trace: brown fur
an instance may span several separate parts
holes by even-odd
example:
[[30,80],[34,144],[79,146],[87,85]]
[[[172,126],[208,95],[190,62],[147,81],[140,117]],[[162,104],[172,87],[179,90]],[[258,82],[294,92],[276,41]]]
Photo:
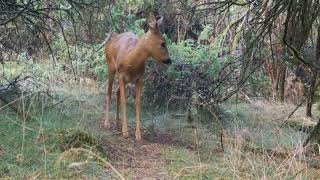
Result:
[[141,95],[143,76],[145,68],[145,62],[151,56],[159,62],[166,63],[171,63],[167,49],[165,45],[165,41],[158,29],[159,21],[157,22],[154,16],[150,15],[148,19],[149,31],[139,39],[137,36],[130,32],[123,33],[115,36],[107,43],[105,48],[106,58],[106,62],[108,65],[108,70],[109,80],[107,89],[106,106],[106,116],[104,124],[106,127],[110,127],[109,110],[111,99],[112,87],[115,74],[117,74],[119,81],[119,88],[117,92],[116,121],[118,128],[119,126],[119,114],[120,98],[121,96],[122,114],[122,133],[124,137],[128,137],[128,133],[126,113],[126,100],[125,89],[126,83],[136,83],[136,131],[135,135],[137,140],[141,140],[140,122],[141,116]]

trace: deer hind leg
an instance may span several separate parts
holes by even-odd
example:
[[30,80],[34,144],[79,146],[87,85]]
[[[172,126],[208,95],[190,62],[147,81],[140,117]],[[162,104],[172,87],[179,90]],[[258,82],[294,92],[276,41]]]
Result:
[[105,116],[104,127],[109,128],[110,128],[111,124],[110,123],[110,109],[112,97],[112,89],[115,73],[110,67],[109,69],[109,73],[108,71],[109,76],[108,85],[106,89],[107,93],[105,105]]
[[120,74],[119,79],[120,95],[121,99],[122,111],[122,131],[123,137],[127,138],[128,137],[129,137],[127,121],[126,114],[126,101],[125,84],[126,84],[125,81],[124,76],[123,78]]
[[118,130],[120,127],[120,122],[119,115],[120,111],[119,113],[120,109],[120,86],[117,91],[116,100],[116,125]]

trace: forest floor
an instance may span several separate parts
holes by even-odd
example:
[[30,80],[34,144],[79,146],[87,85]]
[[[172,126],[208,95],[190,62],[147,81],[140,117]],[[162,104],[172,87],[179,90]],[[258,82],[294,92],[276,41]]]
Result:
[[[286,104],[257,100],[250,104],[244,103],[228,105],[223,105],[224,113],[222,124],[224,128],[223,132],[218,128],[216,123],[209,117],[195,122],[191,125],[186,121],[186,117],[180,115],[183,111],[152,111],[145,109],[143,113],[143,140],[138,144],[134,139],[134,108],[130,105],[128,115],[130,122],[130,138],[123,139],[116,129],[108,130],[102,127],[104,94],[90,89],[72,88],[68,89],[61,89],[60,94],[69,98],[63,103],[37,113],[30,121],[23,120],[8,108],[1,108],[0,125],[0,179],[119,179],[123,178],[128,179],[241,179],[279,179],[288,178],[315,179],[320,176],[320,159],[317,153],[305,151],[302,145],[307,135],[308,128],[302,131],[301,127],[295,123],[284,124],[284,122],[295,106],[290,104]],[[304,122],[302,126],[311,126],[316,122],[311,119],[304,118],[304,107],[301,107],[290,120],[294,122]]]
[[[216,137],[210,139],[216,142],[211,145],[210,140],[203,137],[208,135],[202,127],[193,127],[189,132],[187,140],[183,140],[182,136],[187,132],[182,132],[180,137],[175,136],[176,132],[172,133],[163,133],[156,127],[152,126],[145,129],[142,142],[138,143],[134,141],[134,129],[130,128],[131,135],[129,139],[124,139],[117,137],[117,140],[111,141],[106,140],[104,144],[104,150],[110,154],[109,161],[129,179],[143,179],[147,178],[154,179],[207,179],[216,178],[221,179],[237,177],[245,177],[249,174],[244,173],[234,174],[233,170],[229,169],[231,164],[225,164],[231,159],[222,157],[229,153],[222,151]],[[223,142],[229,150],[249,151],[253,158],[256,156],[266,156],[269,161],[284,161],[292,158],[292,163],[299,164],[297,168],[304,168],[308,167],[308,172],[312,172],[310,178],[320,175],[320,158],[313,157],[315,161],[308,165],[294,157],[290,157],[292,152],[285,148],[281,150],[284,147],[269,148],[249,147],[244,141],[250,141],[252,134],[248,131],[248,127],[241,127],[237,133],[235,138],[231,132],[226,133]],[[285,104],[263,101],[256,101],[252,104],[241,104],[238,110],[245,110],[248,120],[253,119],[253,121],[277,121],[278,124],[285,120],[295,107],[293,104]],[[306,134],[299,132],[301,127],[311,127],[316,124],[314,120],[303,117],[305,107],[302,107],[287,121],[295,123],[289,123],[289,126],[297,131],[299,138],[295,144],[301,143]],[[100,133],[106,129],[96,127]],[[208,143],[213,147],[200,147]],[[241,157],[238,163],[239,168],[243,168],[241,164]],[[222,168],[227,172],[219,172]],[[262,174],[257,175],[261,177],[266,176]],[[287,173],[291,172],[289,167]],[[119,134],[116,130],[115,134]],[[205,142],[197,142],[203,140]],[[244,148],[240,146],[248,146]],[[282,137],[278,140],[283,140]],[[296,132],[289,132],[294,134]],[[254,161],[253,159],[248,161]],[[247,176],[253,178],[253,176]]]

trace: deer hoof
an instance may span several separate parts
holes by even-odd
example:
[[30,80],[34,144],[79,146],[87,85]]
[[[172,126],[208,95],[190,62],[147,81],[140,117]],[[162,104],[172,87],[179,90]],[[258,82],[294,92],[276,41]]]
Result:
[[128,132],[124,132],[122,133],[124,138],[128,138],[129,137],[129,133]]
[[141,141],[141,133],[140,132],[137,132],[135,133],[136,141]]
[[140,142],[141,140],[141,136],[136,136],[136,141]]
[[111,128],[111,123],[110,123],[107,121],[105,121],[103,127],[109,129]]
[[121,121],[117,120],[116,121],[116,129],[119,130],[121,129],[120,124],[119,122]]

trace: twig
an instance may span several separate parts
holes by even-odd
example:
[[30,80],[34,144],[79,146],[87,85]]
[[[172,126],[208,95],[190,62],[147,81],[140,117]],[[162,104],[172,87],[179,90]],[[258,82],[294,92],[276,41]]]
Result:
[[[7,117],[8,120],[17,125],[23,127],[23,125],[16,121],[15,121],[11,118],[9,118]],[[29,127],[25,126],[24,126],[26,130],[28,130],[34,132],[39,132]]]
[[20,116],[21,116],[22,119],[26,118],[27,122],[28,121],[31,119],[30,115],[24,115],[24,113],[20,112],[20,110],[18,108],[14,107],[13,103],[11,103],[17,100],[15,100],[11,102],[9,102],[0,96],[0,100],[4,102],[6,105],[5,105],[1,107],[0,106],[0,110],[7,106],[13,110],[14,112]]
[[[218,123],[220,127],[221,131],[220,136],[220,143],[222,151],[223,153],[224,151],[223,138],[224,130],[223,125],[222,127],[220,116],[218,112],[216,112],[216,108],[213,104],[212,106],[214,107],[210,108],[207,106],[209,105],[204,104],[204,107],[208,110]],[[200,96],[199,97],[203,99],[201,100],[205,100]],[[213,108],[213,112],[212,110]]]
[[112,36],[113,34],[113,32],[109,33],[109,34],[105,40],[101,43],[96,51],[96,52],[100,51],[109,40]]
[[243,95],[245,99],[247,99],[248,102],[252,104],[253,104],[252,100],[251,100],[247,94],[246,94],[241,90],[238,91]]
[[30,3],[31,5],[31,0],[29,0],[27,4],[25,5],[23,9],[20,10],[17,14],[12,17],[11,17],[3,22],[0,22],[0,26],[6,25],[7,24],[13,21],[18,17],[22,15],[22,13],[24,13],[27,8],[29,8]]
[[65,98],[61,100],[56,103],[43,108],[43,110],[45,110],[54,106],[59,105],[57,104],[61,104],[68,98]]
[[287,123],[287,122],[293,115],[302,105],[306,98],[303,98],[300,102],[295,108],[289,115],[285,121],[283,122],[284,124]]

